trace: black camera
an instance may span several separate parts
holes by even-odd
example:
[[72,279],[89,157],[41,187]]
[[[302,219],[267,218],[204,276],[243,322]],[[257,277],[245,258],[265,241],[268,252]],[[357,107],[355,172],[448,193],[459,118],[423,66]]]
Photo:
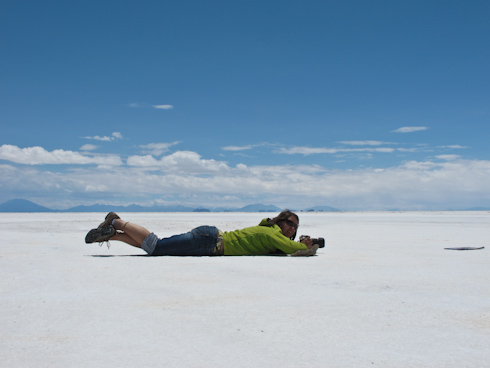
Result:
[[[319,248],[323,248],[325,245],[325,243],[324,238],[309,238],[312,240],[313,244],[314,245],[318,244]],[[300,236],[300,242],[309,236],[303,235]]]

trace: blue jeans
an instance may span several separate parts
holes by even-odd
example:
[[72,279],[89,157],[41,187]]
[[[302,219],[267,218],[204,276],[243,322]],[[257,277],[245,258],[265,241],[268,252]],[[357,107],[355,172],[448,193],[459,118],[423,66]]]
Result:
[[218,229],[213,226],[200,226],[187,233],[172,236],[168,238],[158,239],[156,235],[152,233],[146,238],[141,247],[150,255],[153,256],[209,256],[215,255],[215,249],[217,245],[218,237]]

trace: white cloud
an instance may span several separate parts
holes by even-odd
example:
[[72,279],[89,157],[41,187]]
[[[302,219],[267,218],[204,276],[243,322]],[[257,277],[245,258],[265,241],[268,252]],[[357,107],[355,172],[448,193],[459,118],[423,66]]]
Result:
[[367,141],[343,141],[337,142],[341,144],[352,145],[361,145],[376,146],[390,144],[394,144],[389,142],[388,142],[369,140],[365,140]]
[[149,167],[157,168],[158,166],[158,160],[156,159],[151,155],[139,156],[141,155],[136,155],[132,156],[129,156],[127,160],[127,165],[135,167],[151,168]]
[[131,103],[130,102],[129,107],[134,108],[151,108],[167,110],[172,109],[175,107],[172,105],[167,104],[153,105],[146,103]]
[[439,155],[435,157],[442,160],[451,161],[456,160],[460,158],[460,156],[458,155]]
[[122,139],[123,137],[121,133],[119,132],[113,132],[111,136],[98,136],[98,135],[91,137],[87,136],[83,138],[88,139],[103,141],[113,141],[117,139]]
[[356,149],[334,148],[323,148],[305,147],[297,146],[295,147],[285,148],[281,148],[274,152],[284,154],[301,154],[305,155],[318,154],[327,154],[350,153],[373,152],[386,153],[390,153],[395,151],[395,149],[386,147],[387,148],[360,148]]
[[92,137],[87,136],[83,138],[88,139],[89,139],[101,141],[109,141],[113,140],[112,137],[104,136],[100,136],[97,135]]
[[35,146],[37,147],[20,148],[13,145],[2,145],[0,148],[0,159],[21,164],[33,165],[54,164],[72,164],[81,165],[92,164],[114,166],[123,165],[119,157],[115,155],[107,155],[93,156],[93,157],[76,152],[58,149],[50,152],[41,147]]
[[400,133],[411,133],[413,132],[427,130],[428,128],[429,127],[417,126],[413,126],[409,127],[402,127],[391,132]]
[[85,192],[103,192],[108,191],[109,188],[106,185],[102,184],[95,185],[89,184],[88,183],[85,187]]
[[180,143],[180,141],[174,141],[176,142],[166,143],[150,143],[145,145],[141,145],[140,148],[142,148],[142,152],[146,154],[154,155],[155,156],[159,156],[166,152],[168,152],[170,148],[171,147]]
[[396,150],[400,152],[417,152],[421,150],[418,148],[397,148]]
[[255,146],[251,145],[248,145],[244,146],[230,146],[222,147],[223,150],[228,151],[236,151],[249,150],[253,148]]
[[[161,198],[161,194],[180,196],[190,196],[197,201],[209,195],[248,198],[267,198],[268,202],[295,208],[306,208],[306,204],[322,202],[343,209],[385,209],[389,208],[420,209],[462,208],[475,206],[490,202],[490,161],[464,160],[456,158],[449,161],[411,161],[401,165],[384,169],[372,168],[360,170],[343,170],[329,171],[317,165],[246,166],[242,164],[232,168],[224,162],[203,159],[195,152],[181,151],[158,160],[150,156],[133,156],[129,159],[137,166],[115,167],[110,170],[100,170],[84,167],[68,172],[43,171],[27,166],[15,167],[8,165],[0,165],[0,185],[3,191],[14,192],[18,190],[37,192],[56,197],[56,193],[70,193],[70,198],[79,197],[81,201],[85,193],[90,193],[90,198],[101,198],[106,200],[110,196],[129,198],[139,197],[149,199]],[[140,166],[155,165],[161,170],[150,171]],[[220,203],[200,201],[202,205],[220,206]]]
[[[35,192],[39,196],[56,198],[69,193],[70,198],[78,198],[82,202],[88,198],[92,201],[106,201],[111,196],[115,198],[140,198],[151,201],[161,197],[162,193],[175,199],[183,194],[205,206],[221,206],[215,202],[205,202],[204,198],[248,198],[254,201],[261,198],[280,206],[303,208],[310,204],[322,202],[343,209],[383,209],[392,208],[415,209],[467,208],[490,202],[490,161],[464,160],[457,155],[439,155],[428,161],[411,161],[389,168],[369,168],[353,170],[328,170],[320,165],[272,165],[248,166],[240,163],[233,167],[226,162],[203,158],[198,153],[190,151],[180,151],[161,157],[156,157],[178,142],[166,143],[152,143],[140,147],[154,155],[132,155],[127,160],[127,165],[123,165],[118,155],[93,155],[88,152],[77,152],[62,150],[48,151],[41,147],[20,148],[12,145],[0,145],[0,159],[27,166],[0,164],[0,189],[13,197],[22,197],[22,193]],[[279,150],[284,154],[302,154],[325,153],[332,154],[355,153],[370,155],[376,152],[394,152],[391,147],[330,148],[292,147]],[[69,168],[50,166],[48,170],[37,165],[52,164],[76,165]]]
[[98,146],[91,144],[86,144],[81,147],[80,146],[80,150],[85,151],[92,151],[97,149],[98,147]]
[[174,153],[163,157],[159,161],[150,155],[144,156],[137,156],[137,155],[128,157],[127,164],[130,166],[146,168],[157,168],[165,172],[176,173],[201,174],[215,174],[223,171],[228,171],[229,169],[228,165],[224,162],[220,161],[202,159],[200,155],[191,151],[178,151]]
[[468,148],[468,146],[454,145],[448,145],[444,146],[437,146],[437,148],[454,149],[464,149]]

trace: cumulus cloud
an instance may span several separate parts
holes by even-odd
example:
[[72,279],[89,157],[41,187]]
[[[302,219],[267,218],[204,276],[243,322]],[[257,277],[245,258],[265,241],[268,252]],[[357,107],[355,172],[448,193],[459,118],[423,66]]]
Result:
[[55,164],[70,164],[81,165],[92,164],[114,166],[118,166],[122,165],[121,159],[115,155],[110,155],[90,156],[77,152],[58,149],[50,152],[41,147],[35,146],[37,147],[20,148],[13,145],[2,145],[0,148],[0,159],[16,163],[30,165]]
[[97,135],[92,137],[88,136],[84,137],[85,139],[89,139],[103,141],[113,141],[117,139],[122,139],[123,137],[121,133],[119,132],[113,132],[111,136],[99,136]]
[[[359,170],[326,170],[323,166],[311,165],[248,166],[242,164],[232,167],[224,162],[204,159],[195,152],[180,151],[157,160],[150,156],[132,156],[130,160],[137,166],[114,167],[111,171],[85,167],[69,172],[42,171],[35,168],[20,166],[0,165],[0,185],[4,191],[13,192],[18,189],[56,193],[70,193],[70,197],[78,196],[82,199],[85,192],[105,199],[109,196],[128,197],[156,198],[162,194],[179,196],[184,195],[199,199],[208,195],[236,197],[267,198],[269,202],[302,208],[307,201],[318,203],[322,202],[343,209],[384,209],[397,207],[407,209],[433,209],[470,207],[490,202],[490,161],[466,160],[454,157],[450,160],[434,161],[410,161],[400,165],[384,169],[370,168]],[[141,170],[143,165],[157,165],[160,170]],[[220,206],[215,202],[209,203],[201,202],[202,205]]]
[[[168,196],[192,198],[205,206],[221,206],[215,201],[205,202],[203,198],[249,198],[254,201],[258,198],[266,198],[267,202],[295,208],[305,208],[307,200],[311,204],[322,202],[341,209],[385,209],[390,208],[421,209],[464,208],[490,203],[490,161],[464,160],[459,155],[438,155],[424,161],[409,161],[393,167],[346,170],[330,170],[320,165],[246,165],[242,163],[232,166],[226,162],[205,158],[193,151],[179,151],[169,154],[170,147],[180,142],[152,143],[140,147],[144,154],[129,156],[125,166],[118,155],[101,155],[91,154],[92,145],[85,145],[82,152],[59,150],[48,151],[41,147],[20,148],[13,145],[0,146],[0,181],[1,193],[9,193],[13,198],[22,197],[22,193],[35,193],[39,196],[56,198],[64,194],[76,198],[103,201],[110,197],[117,198],[141,198],[152,202],[164,193]],[[331,154],[356,153],[366,155],[404,151],[409,149],[385,147],[373,144],[366,147],[346,147],[342,148],[302,147],[281,148],[278,152],[284,154],[300,154],[305,155],[322,153]],[[21,165],[4,164],[8,161]],[[40,165],[51,165],[48,170]]]
[[419,126],[411,126],[409,127],[402,127],[392,131],[392,132],[399,133],[411,133],[413,132],[427,130],[428,128],[429,127]]
[[154,155],[155,156],[159,156],[166,152],[168,152],[170,148],[171,147],[180,143],[180,141],[174,141],[176,142],[166,143],[150,143],[145,145],[141,145],[140,148],[142,148],[142,152],[146,154]]
[[148,168],[157,168],[163,171],[172,173],[205,174],[215,174],[229,169],[228,165],[224,162],[211,159],[202,159],[200,155],[191,151],[177,151],[175,153],[165,156],[158,160],[151,155],[141,156],[136,156],[138,155],[128,157],[127,162],[129,166]]

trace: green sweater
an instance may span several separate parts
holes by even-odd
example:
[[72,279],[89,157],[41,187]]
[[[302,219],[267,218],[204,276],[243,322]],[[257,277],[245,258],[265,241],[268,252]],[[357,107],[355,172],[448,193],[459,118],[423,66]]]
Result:
[[265,255],[279,250],[285,253],[290,254],[298,250],[306,250],[307,246],[301,243],[291,240],[283,235],[281,228],[277,225],[270,223],[267,219],[263,219],[258,226],[251,227],[223,233],[222,235],[224,244],[224,255]]

